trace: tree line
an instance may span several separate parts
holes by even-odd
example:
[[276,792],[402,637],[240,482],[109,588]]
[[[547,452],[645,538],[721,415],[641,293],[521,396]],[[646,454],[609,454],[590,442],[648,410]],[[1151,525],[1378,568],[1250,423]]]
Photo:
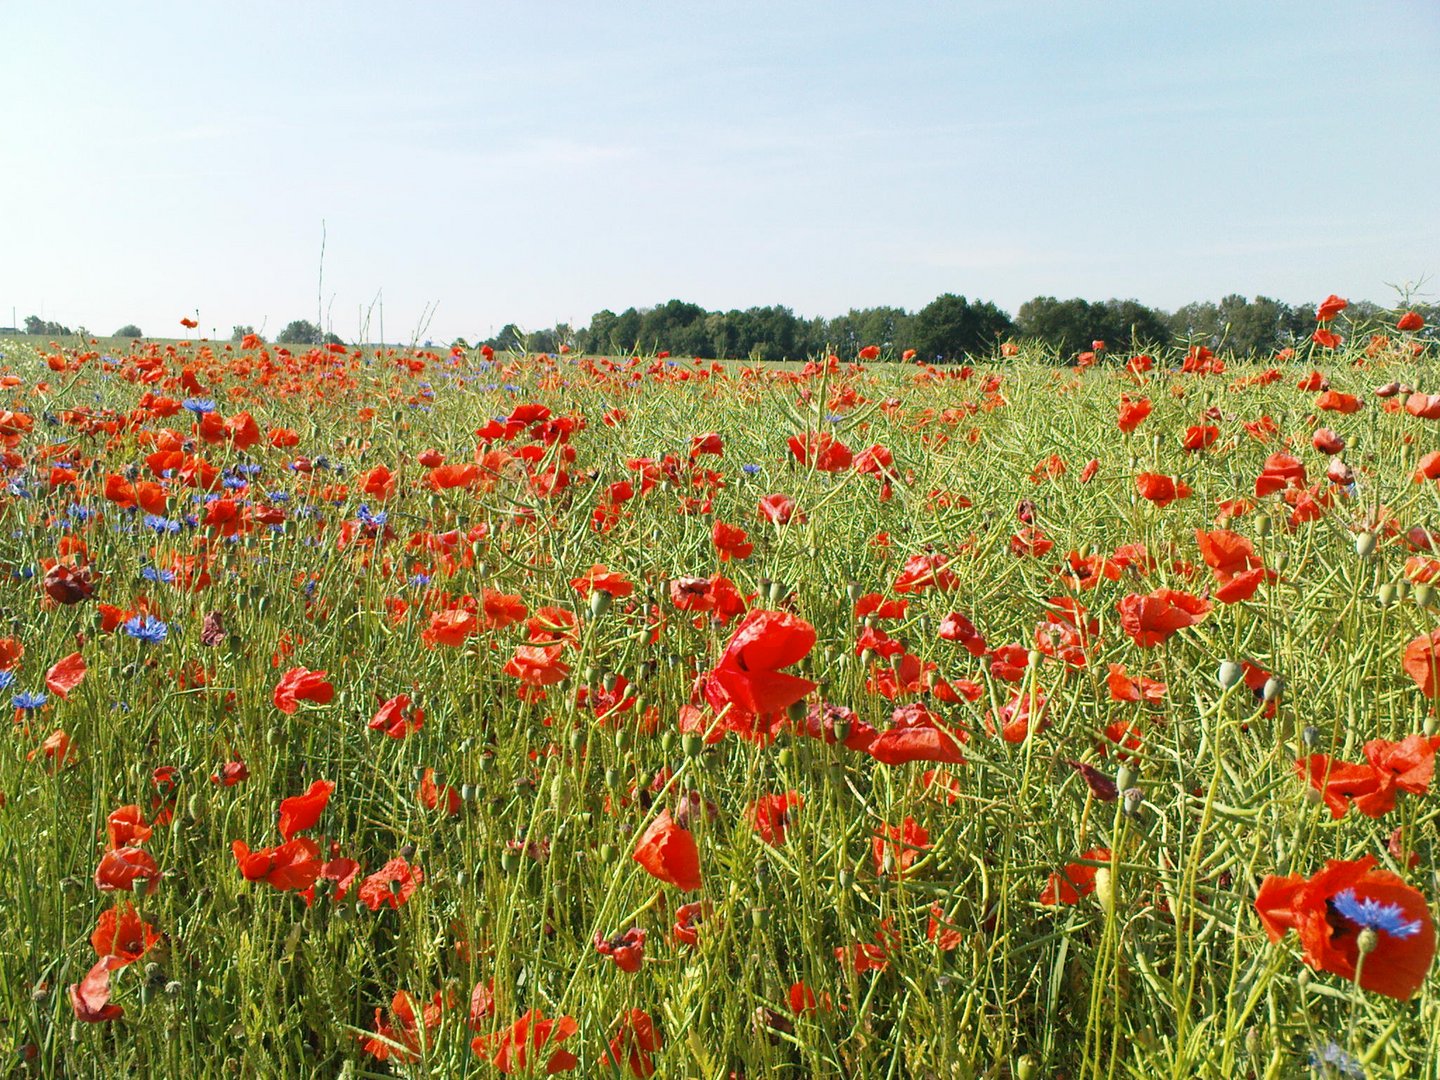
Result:
[[[848,356],[871,344],[896,358],[912,348],[921,360],[954,359],[967,355],[990,355],[1004,342],[1039,344],[1067,359],[1103,340],[1109,350],[1140,352],[1176,345],[1201,345],[1230,354],[1268,356],[1306,340],[1316,327],[1316,303],[1291,304],[1264,296],[1229,295],[1217,302],[1193,302],[1169,313],[1131,299],[1092,301],[1041,296],[1023,303],[1013,317],[992,303],[947,293],[914,312],[889,306],[855,309],[834,318],[803,318],[781,305],[711,312],[696,304],[674,299],[656,307],[597,312],[586,327],[576,328],[563,324],[527,333],[510,323],[492,337],[475,343],[503,351],[555,352],[565,345],[580,353],[612,355],[666,351],[678,356],[767,360],[800,359],[832,351]],[[1345,314],[1353,325],[1383,327],[1387,310],[1368,301],[1353,301]],[[1440,305],[1416,305],[1431,334],[1440,317]]]

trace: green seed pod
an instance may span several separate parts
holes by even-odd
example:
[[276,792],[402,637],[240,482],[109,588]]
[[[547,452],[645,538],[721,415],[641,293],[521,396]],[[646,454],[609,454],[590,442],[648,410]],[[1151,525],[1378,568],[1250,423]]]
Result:
[[1423,608],[1429,607],[1433,604],[1435,595],[1434,585],[1426,584],[1419,584],[1414,587],[1412,593],[1414,599],[1417,605]]
[[1136,770],[1129,762],[1121,764],[1117,770],[1115,780],[1117,788],[1123,791],[1128,789],[1134,785],[1137,778]]
[[855,605],[863,594],[862,586],[857,582],[852,581],[847,585],[846,590],[847,599],[851,605]]
[[625,728],[621,728],[616,732],[615,739],[615,745],[618,751],[624,753],[628,751],[632,743],[631,732]]
[[600,618],[610,609],[613,598],[610,593],[603,590],[595,589],[589,594],[589,609],[592,617]]
[[1015,1074],[1016,1080],[1035,1080],[1039,1075],[1039,1066],[1032,1054],[1021,1055],[1016,1064]]
[[1358,534],[1355,539],[1355,553],[1362,559],[1369,559],[1375,552],[1377,540],[1374,533],[1367,530]]
[[750,912],[752,928],[761,929],[767,925],[768,919],[768,909],[761,907],[753,907]]
[[1243,669],[1242,665],[1230,659],[1225,659],[1219,666],[1217,674],[1217,680],[1222,689],[1232,689],[1243,677]]
[[1387,607],[1393,605],[1397,599],[1397,591],[1395,585],[1387,582],[1379,587],[1376,593],[1376,599],[1379,605],[1383,607]]
[[587,739],[586,732],[582,729],[578,728],[571,732],[569,739],[570,748],[577,753],[583,752],[585,748]]
[[781,766],[785,768],[790,768],[794,766],[795,756],[793,750],[788,745],[780,750],[778,757],[778,761]]
[[1411,586],[1409,581],[1403,579],[1395,583],[1395,596],[1398,601],[1403,601],[1409,597],[1411,590]]
[[1115,910],[1115,898],[1113,878],[1109,867],[1098,867],[1094,874],[1095,894],[1106,914],[1113,917]]
[[770,604],[777,604],[786,597],[789,590],[787,585],[779,581],[771,581],[768,591],[768,600]]
[[621,778],[619,770],[613,767],[605,769],[604,777],[605,783],[608,788],[615,789],[620,786]]
[[1270,702],[1277,701],[1282,694],[1285,686],[1284,682],[1280,677],[1272,675],[1267,679],[1262,688],[1263,701]]
[[837,741],[843,743],[848,739],[851,732],[851,726],[849,722],[845,720],[836,720],[833,725],[833,732]]
[[668,755],[673,753],[677,742],[678,737],[677,732],[673,729],[668,729],[661,735],[661,747],[663,752]]
[[503,872],[508,875],[514,873],[518,870],[520,863],[520,857],[519,853],[508,848],[501,853],[501,865]]
[[1262,512],[1255,517],[1255,529],[1256,535],[1263,538],[1269,536],[1272,530],[1273,520],[1269,514]]
[[841,869],[838,874],[838,882],[842,890],[848,891],[853,886],[854,880],[854,876],[853,871],[847,867]]
[[196,790],[191,796],[187,804],[187,809],[190,819],[194,822],[202,821],[206,807],[206,800],[202,791]]
[[616,857],[616,853],[614,847],[609,844],[602,844],[597,851],[597,855],[601,863],[608,866],[613,863]]
[[703,749],[704,743],[701,735],[693,732],[686,732],[681,739],[682,751],[687,758],[697,757]]

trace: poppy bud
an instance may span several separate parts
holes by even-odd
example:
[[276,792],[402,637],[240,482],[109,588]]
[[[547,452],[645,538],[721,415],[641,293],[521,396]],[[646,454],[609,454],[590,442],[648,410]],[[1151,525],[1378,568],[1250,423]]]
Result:
[[1095,889],[1095,894],[1107,916],[1113,917],[1115,909],[1115,899],[1113,878],[1109,867],[1100,867],[1096,869],[1094,881]]
[[606,786],[613,789],[619,787],[620,783],[620,774],[617,769],[610,767],[605,770],[604,778]]
[[771,581],[768,591],[768,599],[771,604],[777,604],[781,602],[789,592],[789,587],[784,583],[777,581]]
[[191,820],[198,823],[203,818],[206,802],[201,791],[197,790],[189,799],[187,809]]
[[807,707],[803,699],[792,703],[787,708],[787,716],[792,723],[798,725],[803,723],[806,717],[807,711]]
[[616,749],[623,754],[629,750],[632,741],[630,731],[624,728],[620,728],[616,733],[615,740]]
[[578,728],[570,733],[569,743],[572,750],[578,753],[585,749],[586,741],[586,732],[582,729]]
[[618,682],[619,674],[611,672],[604,675],[602,682],[602,686],[607,694],[613,694]]
[[1135,768],[1130,763],[1122,763],[1117,770],[1115,780],[1116,786],[1121,790],[1127,790],[1134,786],[1137,776]]
[[1028,665],[1032,668],[1038,668],[1041,664],[1045,655],[1037,649],[1031,649],[1028,654]]
[[1356,939],[1356,948],[1359,955],[1362,959],[1368,954],[1373,951],[1378,943],[1378,934],[1376,930],[1367,926],[1361,930]]
[[1232,660],[1226,659],[1220,664],[1217,674],[1217,680],[1222,689],[1228,690],[1240,682],[1243,677],[1243,669],[1240,664]]
[[849,891],[853,884],[854,880],[854,876],[853,871],[847,867],[841,869],[838,874],[838,882],[842,890]]
[[508,874],[512,874],[518,869],[520,862],[520,857],[518,852],[507,848],[501,854],[501,866],[504,873]]
[[684,734],[681,739],[682,751],[687,758],[697,757],[703,749],[703,739],[698,733],[690,732]]
[[615,860],[615,850],[611,844],[602,844],[597,853],[600,860],[603,864],[610,865]]
[[667,729],[662,735],[660,740],[662,751],[668,755],[673,753],[677,739],[677,733],[672,729]]
[[768,919],[768,909],[761,907],[753,907],[750,912],[752,927],[756,929],[760,929],[766,926]]
[[1039,1075],[1039,1068],[1035,1059],[1031,1054],[1021,1055],[1016,1064],[1015,1075],[1017,1080],[1035,1080]]
[[1409,597],[1410,591],[1410,582],[1403,579],[1395,583],[1395,594],[1397,600],[1403,600]]
[[1368,560],[1373,554],[1376,547],[1376,539],[1375,534],[1367,530],[1358,534],[1355,540],[1355,551],[1358,557]]

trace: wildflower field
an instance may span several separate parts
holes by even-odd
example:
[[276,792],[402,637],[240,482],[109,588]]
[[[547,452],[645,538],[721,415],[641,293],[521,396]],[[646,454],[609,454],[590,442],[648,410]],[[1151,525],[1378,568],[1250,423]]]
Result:
[[1014,346],[974,366],[918,364],[874,350],[784,367],[676,359],[198,342],[102,347],[1,341],[0,682],[15,711],[0,763],[0,1072],[21,1076],[1176,1077],[1437,1076],[1440,982],[1431,972],[1440,850],[1432,791],[1440,637],[1440,385],[1430,331],[1400,309],[1381,327],[1351,326],[1334,297],[1318,310],[1316,336],[1270,361],[1242,362],[1199,348],[1147,355],[1101,346],[1067,366]]

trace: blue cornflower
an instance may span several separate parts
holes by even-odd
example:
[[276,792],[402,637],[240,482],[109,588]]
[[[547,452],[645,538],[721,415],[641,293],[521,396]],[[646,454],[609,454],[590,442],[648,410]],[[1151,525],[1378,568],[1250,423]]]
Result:
[[20,692],[12,700],[13,706],[17,709],[25,711],[34,711],[45,705],[48,700],[48,695],[41,693]]
[[241,463],[234,465],[232,471],[237,474],[247,476],[254,476],[259,474],[262,470],[262,466],[258,463]]
[[1329,1042],[1323,1047],[1311,1049],[1309,1056],[1310,1067],[1317,1070],[1325,1068],[1330,1075],[1336,1074],[1358,1080],[1365,1080],[1366,1074],[1364,1067],[1358,1060],[1345,1051],[1336,1042]]
[[167,584],[173,583],[175,579],[175,575],[173,571],[158,568],[151,566],[142,567],[141,574],[142,578],[149,581]]
[[830,414],[825,417],[827,422],[832,424],[839,423],[846,418],[841,414]]
[[92,508],[84,506],[80,504],[72,504],[66,511],[67,517],[74,522],[82,523],[88,520],[95,515],[96,511]]
[[240,490],[244,489],[248,486],[248,482],[245,478],[237,476],[225,476],[222,482],[224,487],[228,490]]
[[9,496],[17,498],[28,498],[32,497],[32,493],[25,485],[25,480],[16,478],[8,483],[7,488],[7,492]]
[[409,580],[408,584],[413,587],[422,588],[431,584],[431,576],[421,573],[417,573]]
[[503,386],[504,390],[511,393],[517,393],[521,392],[523,388],[521,386],[514,384],[508,383]]
[[212,399],[198,398],[187,398],[182,403],[183,408],[195,414],[197,418],[211,412],[215,412],[217,408],[216,402]]
[[362,526],[379,528],[385,526],[388,520],[388,513],[384,511],[371,512],[368,505],[362,504],[357,510],[357,518]]
[[149,644],[157,644],[165,640],[168,635],[168,625],[149,614],[134,616],[122,623],[121,627],[127,635]]
[[748,463],[741,466],[742,471],[747,475],[757,475],[761,470],[761,466],[757,464]]
[[1337,911],[1351,921],[1362,927],[1384,932],[1394,938],[1403,939],[1411,937],[1419,933],[1422,927],[1421,919],[1407,920],[1401,905],[1394,903],[1383,903],[1371,898],[1358,899],[1353,889],[1345,889],[1334,896],[1331,901]]
[[0,691],[7,688],[14,682],[14,674],[10,670],[0,671]]
[[273,502],[288,502],[290,499],[290,493],[283,491],[274,491],[266,493],[266,498]]

